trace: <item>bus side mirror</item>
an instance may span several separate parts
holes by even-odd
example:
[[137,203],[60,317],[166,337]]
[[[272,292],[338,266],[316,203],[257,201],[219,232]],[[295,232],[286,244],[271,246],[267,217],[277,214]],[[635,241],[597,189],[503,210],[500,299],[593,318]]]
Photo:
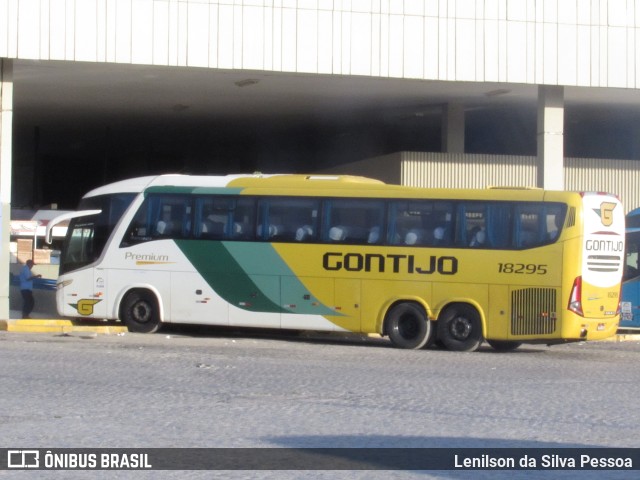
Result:
[[45,241],[48,245],[52,243],[52,232],[54,227],[64,221],[79,217],[86,216],[95,215],[101,213],[101,209],[97,209],[93,210],[86,210],[74,212],[68,212],[64,214],[60,215],[49,221],[46,226],[45,237]]

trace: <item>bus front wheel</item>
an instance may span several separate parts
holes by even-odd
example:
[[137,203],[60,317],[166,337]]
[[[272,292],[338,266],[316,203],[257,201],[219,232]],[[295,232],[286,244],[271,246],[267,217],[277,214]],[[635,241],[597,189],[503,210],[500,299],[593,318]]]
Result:
[[389,311],[386,318],[386,332],[395,347],[407,349],[419,349],[425,346],[429,339],[431,331],[431,322],[429,321],[423,308],[414,303],[406,302],[393,306]]
[[130,331],[140,333],[153,333],[157,331],[161,325],[156,299],[151,293],[143,291],[135,291],[127,294],[122,305],[122,319]]
[[477,350],[483,341],[481,320],[478,311],[470,305],[464,304],[457,304],[447,308],[441,317],[437,320],[437,337],[447,349],[454,351],[471,352]]

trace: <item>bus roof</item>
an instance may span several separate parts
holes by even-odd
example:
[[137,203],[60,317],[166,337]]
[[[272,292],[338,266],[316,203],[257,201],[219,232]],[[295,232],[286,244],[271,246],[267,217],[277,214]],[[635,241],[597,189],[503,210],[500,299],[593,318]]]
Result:
[[378,180],[360,176],[320,174],[255,174],[232,174],[221,176],[201,176],[178,174],[169,174],[140,177],[120,181],[94,189],[86,194],[84,198],[116,193],[139,193],[152,188],[156,190],[166,187],[168,191],[174,188],[183,192],[204,193],[209,189],[218,193],[223,193],[222,189],[229,189],[235,193],[277,195],[286,193],[290,195],[350,196],[360,196],[384,198],[422,198],[428,190],[428,198],[451,198],[452,190],[459,199],[471,198],[491,200],[564,201],[571,195],[580,195],[576,192],[556,191],[547,191],[537,188],[502,187],[498,188],[492,187],[484,189],[453,189],[447,188],[429,189],[388,184]]
[[262,186],[266,187],[289,186],[299,186],[303,183],[327,182],[333,184],[337,183],[355,185],[353,184],[385,185],[381,181],[360,176],[340,175],[325,175],[315,174],[311,175],[291,174],[269,174],[256,173],[252,174],[232,174],[221,176],[201,176],[177,174],[166,174],[133,178],[116,182],[96,188],[87,193],[84,197],[91,197],[113,193],[139,193],[151,187],[159,187],[166,186],[204,188],[239,187]]

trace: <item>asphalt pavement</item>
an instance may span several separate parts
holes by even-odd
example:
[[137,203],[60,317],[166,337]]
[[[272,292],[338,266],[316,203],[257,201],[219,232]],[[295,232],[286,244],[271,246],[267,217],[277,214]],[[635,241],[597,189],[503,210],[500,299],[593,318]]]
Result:
[[[640,397],[640,342],[589,342],[557,346],[524,346],[515,352],[498,353],[485,345],[475,353],[457,353],[437,349],[413,351],[392,348],[387,340],[307,333],[301,334],[199,327],[162,330],[159,334],[90,335],[79,333],[0,333],[0,362],[2,369],[0,436],[6,448],[330,448],[488,448],[497,453],[506,448],[547,448],[561,456],[566,448],[593,449],[640,446],[640,411],[634,407]],[[248,471],[64,472],[64,478],[274,478],[415,479],[633,478],[632,472],[609,471],[366,471],[347,472],[327,471]],[[61,472],[11,472],[11,478],[58,478]]]

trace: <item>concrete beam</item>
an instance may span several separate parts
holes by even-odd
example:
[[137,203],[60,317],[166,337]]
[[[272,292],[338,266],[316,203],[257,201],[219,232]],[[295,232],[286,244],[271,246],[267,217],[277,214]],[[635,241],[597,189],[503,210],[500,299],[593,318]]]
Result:
[[10,261],[9,245],[10,241],[11,197],[12,155],[13,92],[13,64],[11,59],[0,59],[0,319],[9,319],[9,295],[10,287],[9,283]]
[[539,85],[538,90],[537,139],[537,186],[551,190],[564,190],[564,87],[560,86]]
[[446,153],[455,153],[457,154],[465,152],[465,115],[464,106],[459,103],[448,103],[443,107],[442,122],[442,151]]

